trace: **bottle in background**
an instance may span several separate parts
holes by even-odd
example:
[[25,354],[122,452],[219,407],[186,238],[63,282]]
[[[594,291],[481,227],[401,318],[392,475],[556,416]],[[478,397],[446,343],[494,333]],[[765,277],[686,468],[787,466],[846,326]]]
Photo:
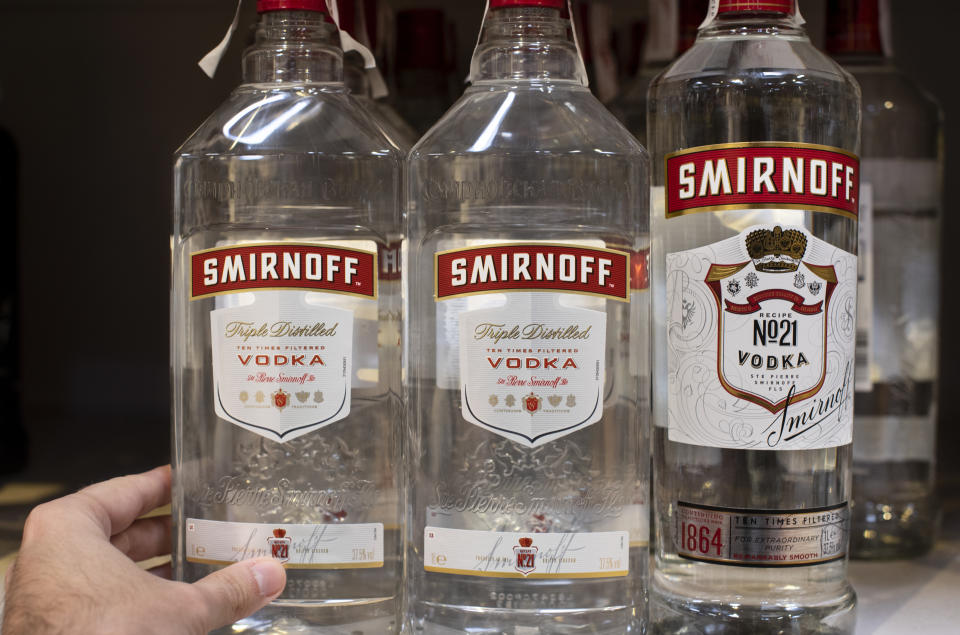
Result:
[[622,92],[610,105],[611,110],[642,143],[646,143],[647,125],[647,91],[654,78],[666,69],[669,64],[693,45],[700,24],[708,6],[708,0],[650,0],[648,16],[648,26],[644,42],[642,60],[639,71]]
[[653,160],[654,437],[656,544],[650,611],[655,632],[764,633],[853,633],[855,594],[846,579],[854,377],[860,93],[850,76],[809,42],[794,0],[715,0],[693,47],[651,83],[648,134]]
[[[369,113],[377,122],[386,136],[405,153],[414,145],[419,137],[417,133],[384,98],[374,98],[370,72],[364,66],[362,57],[356,52],[348,52],[344,58],[344,82],[352,95]],[[340,27],[371,51],[376,50],[376,42],[371,34],[374,30],[375,24],[371,24],[370,18],[376,16],[377,0],[339,0]],[[374,10],[368,11],[367,6],[372,6]]]
[[827,50],[857,79],[863,93],[863,112],[859,306],[857,328],[857,358],[851,554],[860,558],[889,558],[918,556],[931,549],[935,537],[938,513],[934,492],[939,327],[940,251],[940,217],[943,147],[942,113],[935,100],[895,67],[884,46],[890,23],[886,0],[829,0]]
[[613,29],[614,11],[610,3],[597,0],[582,0],[576,4],[577,10],[576,24],[580,46],[591,89],[601,102],[607,103],[613,100],[619,92],[618,64],[613,44],[614,36]]
[[235,560],[271,554],[288,568],[287,588],[278,600],[225,632],[275,633],[335,627],[351,632],[396,631],[401,579],[400,497],[399,348],[379,316],[399,310],[398,284],[381,284],[377,255],[399,231],[401,156],[343,84],[343,53],[323,0],[262,0],[255,44],[243,54],[244,82],[188,139],[176,154],[173,245],[172,356],[174,469],[174,571],[178,580],[192,582]]
[[395,75],[396,94],[394,100],[398,112],[421,136],[446,112],[453,101],[451,86],[452,55],[448,45],[448,31],[444,13],[441,9],[415,9],[397,12],[397,53]]
[[632,287],[645,287],[648,168],[647,154],[583,85],[583,68],[561,10],[563,0],[491,0],[481,40],[472,60],[472,86],[412,151],[408,170],[411,334],[410,454],[411,514],[408,530],[409,626],[430,633],[640,633],[644,624],[648,513],[647,404],[639,379],[648,374],[648,358],[633,354],[648,336],[648,316],[633,313]]

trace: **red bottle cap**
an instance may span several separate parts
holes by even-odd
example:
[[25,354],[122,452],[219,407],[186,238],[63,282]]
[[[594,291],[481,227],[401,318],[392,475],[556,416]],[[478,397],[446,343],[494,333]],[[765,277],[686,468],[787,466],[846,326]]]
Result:
[[719,14],[749,12],[772,13],[777,13],[793,15],[795,11],[794,0],[719,0],[717,10]]
[[311,11],[327,13],[327,9],[325,0],[258,0],[257,5],[257,12],[261,13],[284,10],[303,11]]
[[881,33],[879,0],[830,0],[828,4],[826,49],[829,54],[883,54],[883,42]]
[[563,0],[490,0],[490,9],[493,10],[502,8],[517,7],[541,7],[561,9],[565,6],[566,2]]

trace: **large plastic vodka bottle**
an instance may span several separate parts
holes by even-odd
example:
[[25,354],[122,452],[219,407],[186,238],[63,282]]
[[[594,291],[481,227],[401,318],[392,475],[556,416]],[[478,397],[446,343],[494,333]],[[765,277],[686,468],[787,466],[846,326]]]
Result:
[[938,511],[934,495],[934,483],[939,324],[940,254],[940,211],[942,187],[942,112],[932,97],[896,68],[885,51],[889,49],[889,11],[885,0],[830,0],[829,7],[827,49],[859,81],[863,94],[863,113],[860,281],[858,322],[856,396],[851,552],[854,557],[882,558],[918,556],[931,548],[935,537]]
[[657,633],[850,633],[853,629],[855,596],[845,577],[849,530],[851,435],[853,420],[857,226],[860,92],[852,77],[811,45],[794,0],[714,0],[694,46],[652,83],[649,94],[649,139],[654,164],[652,197],[656,550],[651,615]]
[[583,86],[583,68],[559,0],[490,0],[480,43],[472,59],[472,86],[412,150],[409,167],[410,313],[412,391],[409,409],[411,508],[408,538],[409,626],[427,633],[640,633],[644,614],[647,524],[646,400],[639,385],[649,363],[642,352],[648,320],[631,296],[646,270],[647,158],[644,150]]
[[342,81],[343,52],[322,0],[261,0],[256,42],[244,53],[244,81],[181,147],[176,156],[173,245],[172,352],[174,472],[174,569],[178,580],[194,581],[221,566],[248,557],[270,555],[286,563],[289,581],[281,598],[228,632],[298,632],[332,625],[362,633],[395,631],[401,573],[398,398],[400,367],[395,325],[381,325],[383,313],[399,315],[398,284],[379,284],[378,253],[399,230],[401,156],[362,107],[349,95]]

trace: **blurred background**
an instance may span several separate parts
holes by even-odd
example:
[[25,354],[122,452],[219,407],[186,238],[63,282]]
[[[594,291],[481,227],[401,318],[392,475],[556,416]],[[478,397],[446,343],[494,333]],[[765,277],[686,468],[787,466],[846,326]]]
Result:
[[[214,80],[207,79],[195,63],[224,36],[237,2],[227,0],[0,0],[0,258],[0,482],[54,482],[68,488],[167,462],[170,454],[168,352],[169,238],[171,222],[171,159],[175,150],[240,81],[240,54],[252,37],[255,1],[245,2],[236,35]],[[461,94],[484,6],[483,0],[380,0],[377,15],[367,22],[392,92],[391,104],[421,133]],[[960,159],[949,151],[960,146],[960,90],[949,49],[960,7],[944,0],[893,0],[893,42],[898,66],[938,98],[948,123],[944,239],[947,247],[960,232],[960,219],[948,212],[960,204]],[[648,0],[579,1],[578,16],[591,21],[584,46],[599,97],[610,103],[638,70],[648,15]],[[940,486],[956,489],[960,466],[951,456],[960,439],[954,420],[960,407],[950,396],[960,382],[960,369],[951,363],[960,353],[960,342],[949,336],[950,317],[958,307],[954,280],[944,268],[940,461]],[[814,42],[824,41],[825,0],[800,0]]]

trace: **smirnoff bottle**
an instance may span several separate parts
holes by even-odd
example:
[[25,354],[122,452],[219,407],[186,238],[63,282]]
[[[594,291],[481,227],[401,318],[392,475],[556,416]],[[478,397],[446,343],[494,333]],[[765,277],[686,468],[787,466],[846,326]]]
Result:
[[853,557],[882,558],[920,555],[932,547],[938,514],[933,489],[935,451],[939,293],[940,202],[942,187],[942,114],[933,98],[895,68],[884,49],[889,15],[887,2],[879,0],[831,0],[829,6],[827,48],[855,77],[863,90],[863,166],[860,232],[860,283],[857,340],[856,402],[851,550]]
[[647,123],[647,92],[652,81],[674,60],[693,45],[698,29],[708,5],[708,0],[650,0],[648,14],[649,32],[644,43],[642,64],[637,75],[618,98],[610,106],[611,110],[642,143],[646,143]]
[[646,403],[639,384],[649,362],[640,352],[648,319],[631,299],[631,288],[646,286],[647,154],[583,85],[583,67],[561,11],[562,0],[490,0],[480,43],[472,61],[472,86],[411,153],[408,179],[409,204],[411,343],[411,515],[408,538],[409,626],[430,633],[640,633],[644,613],[647,525]]
[[248,557],[270,555],[287,564],[288,582],[281,598],[229,632],[288,632],[349,624],[351,632],[389,632],[395,625],[401,575],[398,425],[399,347],[379,316],[398,311],[397,284],[380,284],[378,256],[399,223],[401,156],[342,83],[342,48],[322,0],[261,0],[256,42],[244,53],[244,81],[183,145],[176,156],[172,309],[175,570],[178,580],[195,581],[218,567]]
[[856,596],[845,578],[849,525],[851,436],[853,413],[858,191],[859,89],[849,75],[810,44],[794,0],[714,0],[694,46],[652,83],[649,95],[649,137],[654,163],[653,230],[654,376],[656,551],[651,617],[659,633],[851,633]]

